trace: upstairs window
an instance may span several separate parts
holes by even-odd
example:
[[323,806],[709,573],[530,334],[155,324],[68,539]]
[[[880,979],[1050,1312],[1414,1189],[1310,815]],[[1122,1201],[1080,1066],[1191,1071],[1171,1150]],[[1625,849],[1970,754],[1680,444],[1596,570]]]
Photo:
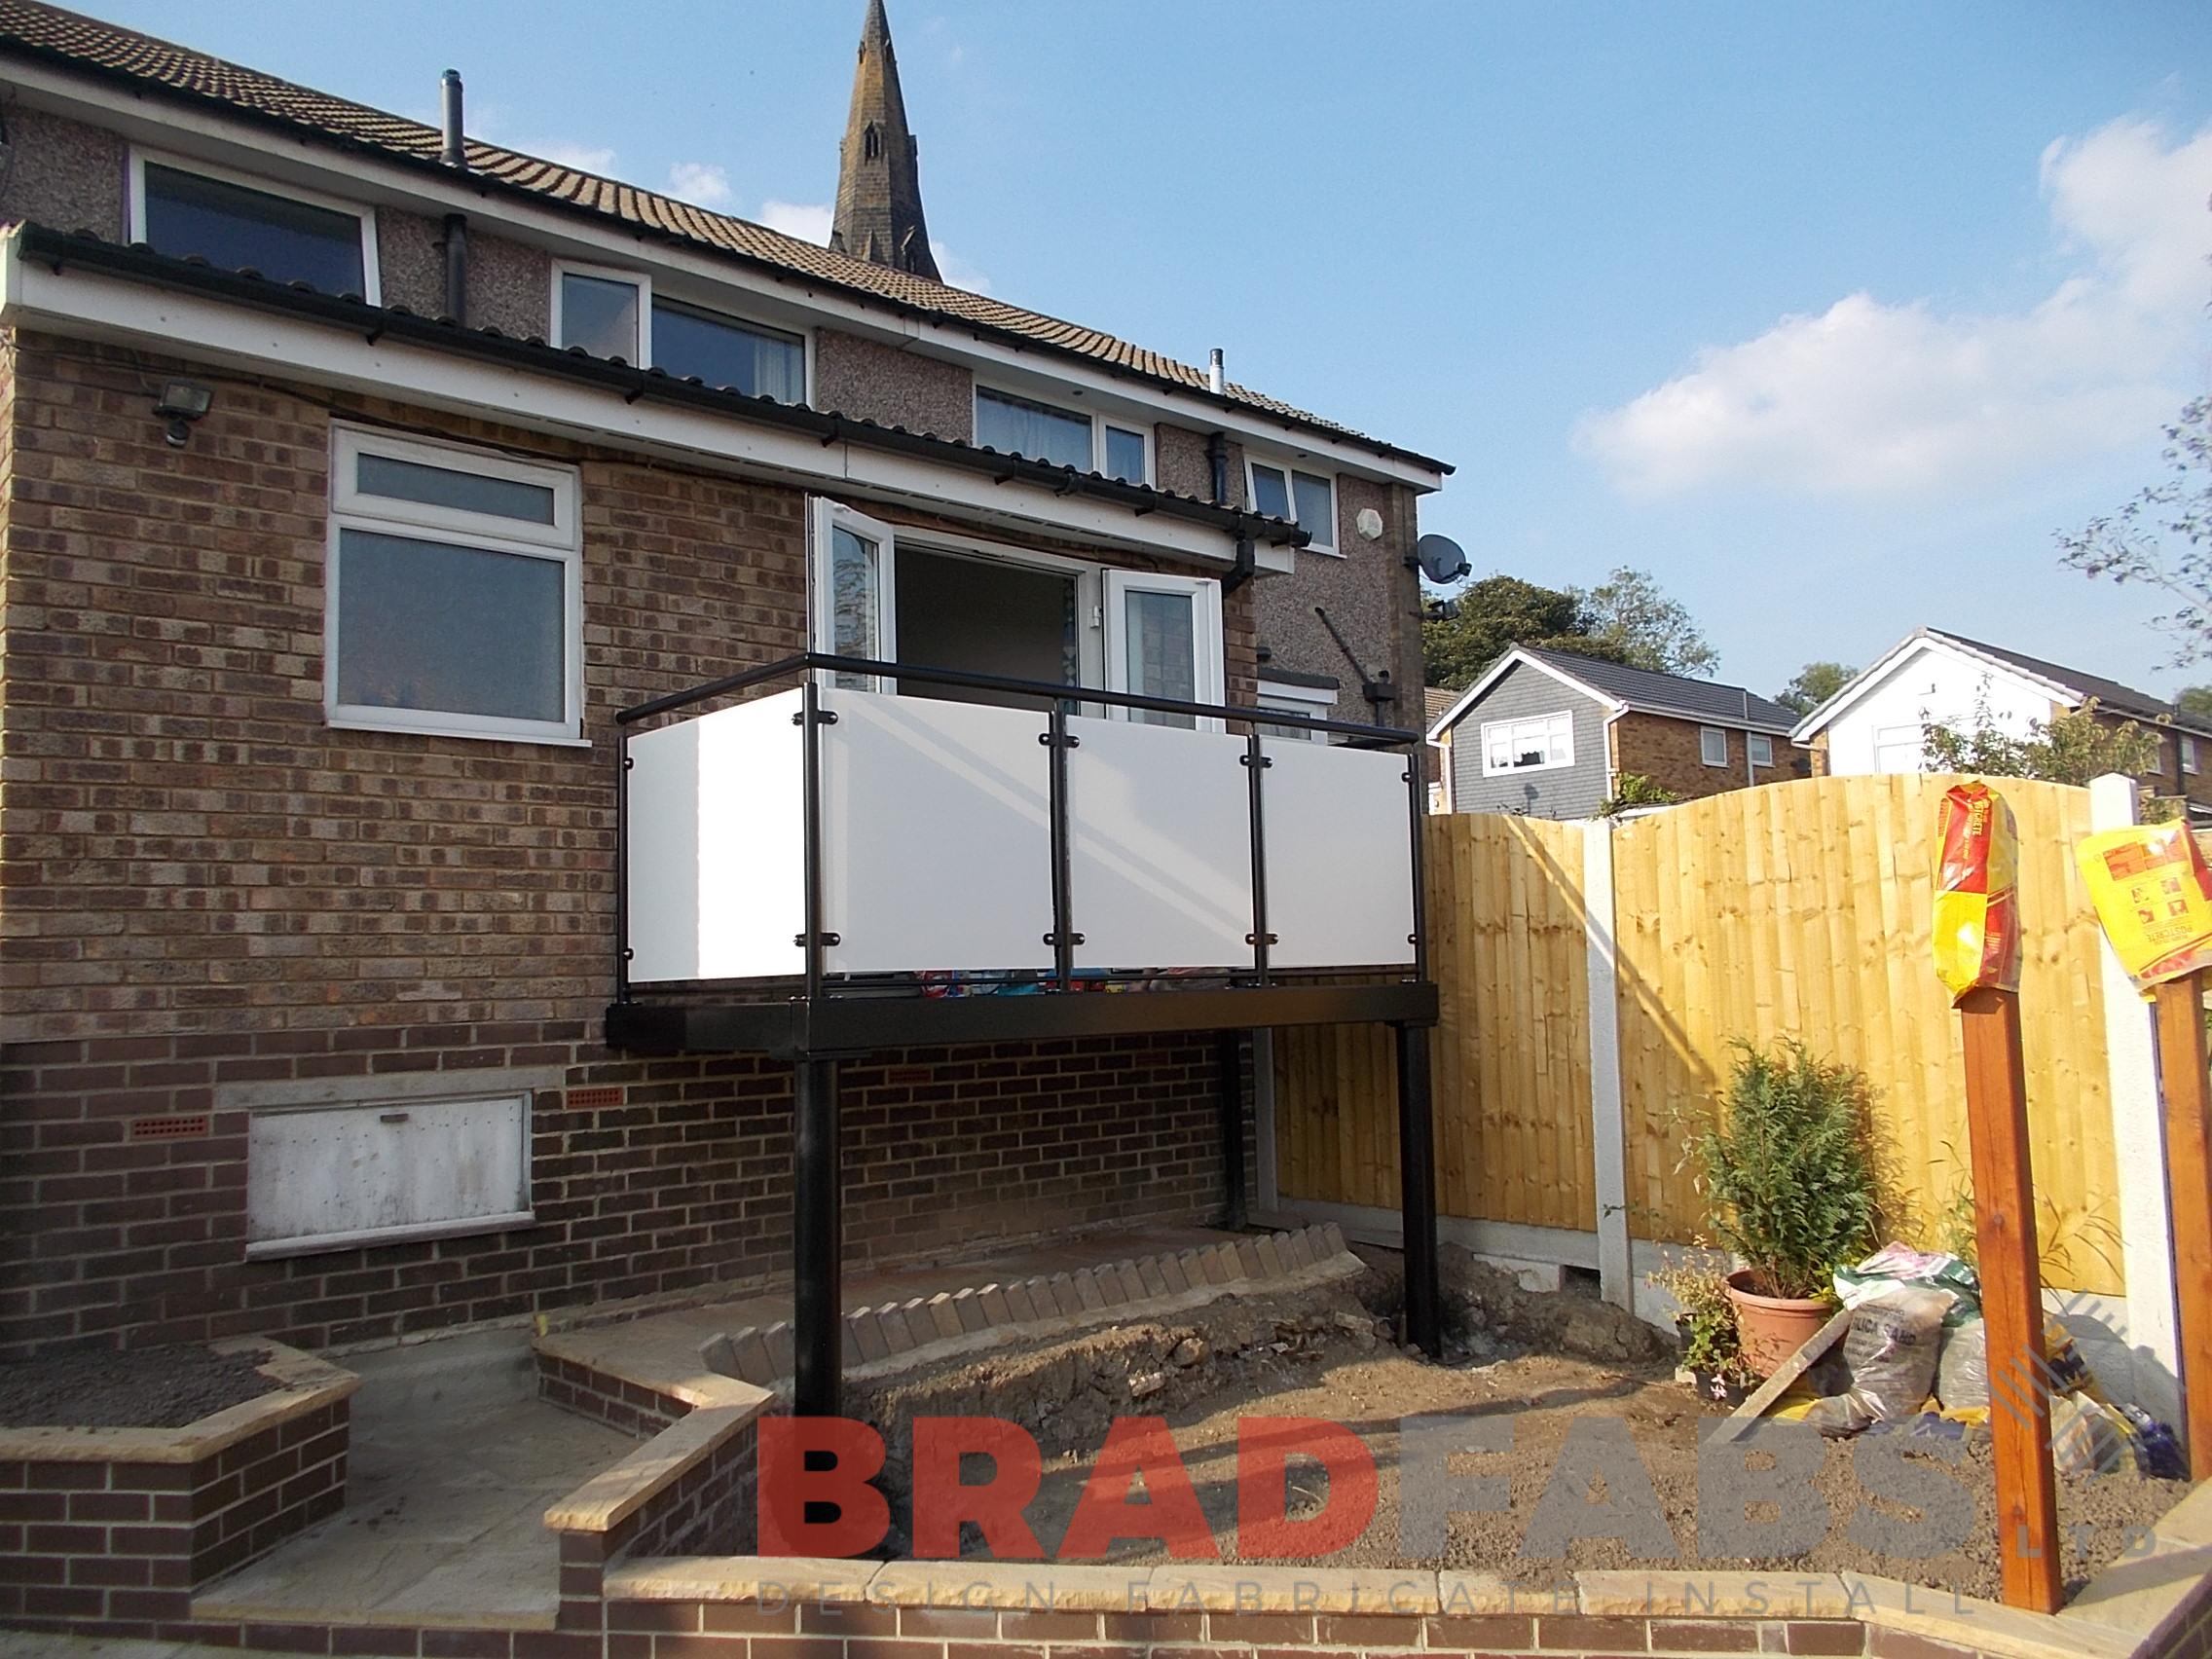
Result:
[[277,190],[214,169],[132,154],[131,238],[167,256],[203,259],[219,271],[249,270],[274,282],[306,284],[322,293],[378,300],[372,213],[306,192]]
[[552,318],[554,343],[562,350],[579,349],[595,357],[617,358],[632,365],[647,361],[642,339],[648,312],[648,286],[643,278],[625,274],[558,264],[555,269]]
[[1141,485],[1150,483],[1150,437],[1141,427],[980,387],[976,392],[976,442],[996,450]]
[[1709,767],[1725,767],[1728,763],[1728,739],[1725,729],[1707,726],[1699,728],[1700,756],[1702,763]]
[[1753,765],[1759,767],[1771,767],[1774,763],[1772,737],[1766,734],[1752,733],[1748,736],[1750,761]]
[[2196,741],[2193,736],[2183,735],[2179,739],[2181,760],[2185,773],[2195,774],[2199,769],[2198,750]]
[[326,712],[332,725],[460,736],[579,742],[581,707],[580,562],[575,473],[566,468],[521,462],[478,451],[342,427],[335,438],[326,597]]
[[656,298],[650,306],[650,361],[652,366],[678,378],[697,378],[708,386],[796,404],[806,401],[805,341],[802,336],[775,330],[692,306]]
[[1482,729],[1485,775],[1565,767],[1573,764],[1572,718],[1570,711],[1529,719],[1484,722]]
[[1248,460],[1249,492],[1254,510],[1269,516],[1293,521],[1310,535],[1309,551],[1337,553],[1336,508],[1333,477],[1264,461]]

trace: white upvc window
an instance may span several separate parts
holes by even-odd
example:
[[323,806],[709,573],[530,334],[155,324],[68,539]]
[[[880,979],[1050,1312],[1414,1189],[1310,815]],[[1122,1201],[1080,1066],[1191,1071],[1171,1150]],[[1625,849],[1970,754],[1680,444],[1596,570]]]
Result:
[[1311,536],[1307,551],[1339,555],[1335,477],[1270,459],[1246,456],[1247,498],[1256,512],[1295,522]]
[[1702,763],[1709,767],[1722,767],[1728,765],[1728,742],[1726,729],[1702,725],[1699,729],[1700,756]]
[[130,240],[176,258],[201,258],[219,271],[252,270],[275,283],[305,283],[323,294],[354,295],[372,304],[381,303],[375,208],[300,187],[157,151],[131,149],[129,160],[128,213]]
[[[1220,704],[1225,694],[1221,587],[1218,580],[1108,569],[1103,579],[1106,686],[1110,690],[1189,702]],[[1108,711],[1141,723],[1220,729],[1221,721],[1161,711]]]
[[[813,649],[830,654],[887,662],[897,660],[897,538],[892,526],[825,498],[814,499],[810,581]],[[835,684],[872,690],[891,689],[882,677],[840,673],[832,678]]]
[[650,362],[651,278],[637,272],[557,260],[553,266],[550,322],[552,343],[561,350],[580,349],[594,357],[616,358],[639,367]]
[[975,434],[977,445],[1140,485],[1149,485],[1153,475],[1153,438],[1150,426],[1142,423],[1072,409],[1002,389],[978,386],[975,393]]
[[325,700],[333,726],[482,738],[582,744],[581,570],[577,474],[571,468],[521,461],[467,447],[340,425],[334,429],[326,583]]
[[554,263],[551,307],[552,340],[561,350],[579,349],[591,355],[657,369],[677,379],[696,379],[708,387],[796,404],[808,401],[810,380],[807,336],[654,291],[650,276],[632,271],[562,261]]
[[1573,762],[1573,724],[1571,711],[1538,717],[1483,722],[1481,732],[1485,776],[1570,766]]
[[2178,737],[2182,766],[2185,773],[2195,774],[2199,769],[2199,763],[2197,744],[2194,737],[2184,734]]
[[1774,763],[1773,742],[1770,734],[1751,733],[1748,737],[1750,759],[1754,767],[1772,767]]
[[[1299,715],[1310,719],[1325,719],[1333,718],[1337,694],[1329,688],[1262,679],[1257,695],[1257,707],[1264,710]],[[1331,734],[1291,725],[1262,726],[1263,738],[1303,739],[1327,743]]]

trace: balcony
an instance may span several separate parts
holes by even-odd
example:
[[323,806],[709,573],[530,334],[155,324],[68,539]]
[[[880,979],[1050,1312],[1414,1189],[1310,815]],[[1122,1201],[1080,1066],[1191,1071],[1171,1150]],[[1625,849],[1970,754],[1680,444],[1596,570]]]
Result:
[[[745,1047],[797,1054],[830,1023],[870,1047],[961,1037],[1420,1017],[1434,1005],[1421,963],[1418,850],[1422,795],[1408,759],[1418,735],[1389,728],[816,654],[793,658],[624,712],[619,990],[609,1040],[641,1050]],[[1080,994],[1106,989],[1168,993],[1204,1004],[1172,1010]],[[811,1005],[804,1029],[792,1025],[793,1001]]]

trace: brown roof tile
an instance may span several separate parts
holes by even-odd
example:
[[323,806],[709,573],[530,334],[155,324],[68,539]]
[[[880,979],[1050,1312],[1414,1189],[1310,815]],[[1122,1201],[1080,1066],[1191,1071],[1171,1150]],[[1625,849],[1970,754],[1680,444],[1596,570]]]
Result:
[[[472,139],[465,146],[470,167],[492,180],[925,314],[962,321],[1200,393],[1206,389],[1206,372],[1112,336],[912,275],[846,256],[753,223]],[[30,0],[0,0],[0,55],[32,56],[170,92],[409,161],[436,165],[443,147],[438,129],[105,22]],[[1226,400],[1386,454],[1448,470],[1445,463],[1379,440],[1233,383]]]

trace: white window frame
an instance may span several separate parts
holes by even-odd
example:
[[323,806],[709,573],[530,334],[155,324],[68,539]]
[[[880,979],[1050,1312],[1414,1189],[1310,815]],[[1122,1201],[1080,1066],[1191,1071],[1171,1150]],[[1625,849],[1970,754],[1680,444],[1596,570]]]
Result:
[[563,285],[565,277],[571,275],[631,285],[639,292],[638,324],[634,354],[626,360],[635,368],[648,369],[651,361],[651,324],[652,279],[647,272],[558,259],[552,262],[549,337],[556,350],[564,350]]
[[[812,532],[807,570],[811,648],[826,653],[835,652],[832,588],[827,576],[832,548],[832,530],[840,527],[877,546],[877,660],[897,661],[897,532],[892,525],[827,498],[814,498],[812,504]],[[896,682],[882,676],[869,676],[862,688],[884,693],[896,692]]]
[[[1699,728],[1700,756],[1701,763],[1705,766],[1714,768],[1724,768],[1729,764],[1727,732],[1725,728],[1701,724]],[[1719,754],[1717,759],[1713,756],[1713,739],[1717,739]]]
[[1292,513],[1296,512],[1296,488],[1293,473],[1300,472],[1324,480],[1328,487],[1327,540],[1316,537],[1301,550],[1339,558],[1346,556],[1338,544],[1340,504],[1337,472],[1299,463],[1275,455],[1247,452],[1244,457],[1245,500],[1257,512],[1257,495],[1254,468],[1260,465],[1283,474]]
[[[1527,773],[1569,768],[1574,764],[1575,744],[1573,713],[1570,709],[1529,717],[1515,717],[1483,722],[1479,732],[1484,776],[1513,776]],[[1493,764],[1492,737],[1493,732],[1506,731],[1510,754],[1519,752],[1510,732],[1523,727],[1542,727],[1546,759],[1536,764]],[[1566,758],[1553,758],[1551,740],[1555,734],[1554,727],[1562,721],[1566,727]]]
[[1141,438],[1144,452],[1143,477],[1131,482],[1152,488],[1156,475],[1156,433],[1151,422],[1066,406],[1049,396],[1014,387],[978,382],[974,387],[975,407],[971,411],[978,433],[980,429],[980,401],[987,395],[1037,406],[1072,420],[1088,420],[1091,429],[1091,471],[1106,476],[1107,457],[1106,431],[1109,426]]
[[2187,734],[2180,734],[2178,738],[2182,768],[2185,774],[2196,774],[2199,770],[2199,756],[2196,738]]
[[[335,728],[589,747],[583,736],[582,566],[578,510],[579,475],[571,467],[519,461],[471,447],[334,423],[326,553],[324,648],[326,723]],[[342,583],[342,533],[348,529],[433,539],[466,549],[523,555],[560,564],[564,576],[564,717],[556,721],[345,704],[339,699]],[[554,526],[531,525],[495,515],[359,493],[355,461],[364,452],[440,468],[537,485],[554,491]]]
[[150,164],[354,217],[360,228],[364,300],[373,306],[382,304],[376,208],[372,205],[341,199],[316,190],[168,152],[132,145],[128,155],[127,210],[129,241],[148,242],[146,165]]
[[1747,733],[1748,760],[1752,767],[1772,768],[1775,764],[1773,738],[1769,733]]
[[[736,326],[798,339],[802,347],[803,407],[815,406],[815,329],[811,326],[776,322],[731,310],[713,296],[687,291],[682,283],[673,287],[665,283],[655,286],[647,296],[642,313],[645,338],[642,343],[649,352],[641,365],[649,369],[653,304],[664,303],[692,310]],[[580,275],[602,275],[579,266],[574,267]]]
[[[1334,718],[1336,693],[1328,688],[1267,680],[1263,671],[1258,686],[1256,706],[1261,709],[1325,719]],[[1263,738],[1330,742],[1334,739],[1329,732],[1306,730],[1293,726],[1262,726]]]
[[[1194,599],[1194,702],[1220,704],[1226,699],[1221,585],[1218,580],[1110,568],[1103,571],[1103,660],[1106,690],[1129,693],[1127,666],[1126,598],[1133,593],[1165,593]],[[1223,721],[1202,716],[1196,723],[1200,730],[1222,731]],[[1129,719],[1134,712],[1120,706],[1107,709],[1110,718]]]

